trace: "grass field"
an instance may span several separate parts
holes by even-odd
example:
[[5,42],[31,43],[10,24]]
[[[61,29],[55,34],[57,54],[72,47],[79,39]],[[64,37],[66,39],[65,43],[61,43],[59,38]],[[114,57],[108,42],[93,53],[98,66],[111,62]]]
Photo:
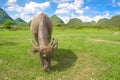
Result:
[[57,38],[59,43],[59,47],[57,51],[55,52],[54,57],[52,60],[51,66],[51,70],[50,72],[46,72],[42,71],[42,66],[39,59],[39,54],[32,54],[26,52],[31,49],[32,49],[31,42],[30,43],[31,35],[30,31],[26,30],[11,31],[5,30],[0,30],[0,80],[120,80],[120,31],[108,30],[80,29],[71,29],[65,30],[67,29],[63,30],[54,30],[53,33],[53,37]]

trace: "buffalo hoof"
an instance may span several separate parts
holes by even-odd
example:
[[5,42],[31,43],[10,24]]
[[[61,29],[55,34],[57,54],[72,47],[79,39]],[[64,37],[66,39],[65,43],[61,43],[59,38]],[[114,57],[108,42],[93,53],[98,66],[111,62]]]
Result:
[[50,70],[50,68],[45,68],[44,66],[43,71],[45,71],[49,72]]
[[49,69],[45,69],[47,70],[43,69],[43,71],[48,72],[51,70]]
[[44,71],[47,72],[45,71],[49,72],[50,71],[49,67],[48,69],[43,69],[43,71]]

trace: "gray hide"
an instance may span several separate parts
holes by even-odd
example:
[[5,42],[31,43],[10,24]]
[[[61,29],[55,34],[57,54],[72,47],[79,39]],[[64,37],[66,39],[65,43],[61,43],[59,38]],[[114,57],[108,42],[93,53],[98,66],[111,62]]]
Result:
[[52,24],[51,20],[46,14],[42,13],[37,16],[33,17],[31,24],[31,31],[33,35],[33,37],[34,37],[37,44],[36,45],[33,41],[33,46],[35,51],[39,52],[40,54],[41,61],[43,65],[43,70],[48,71],[50,70],[50,65],[51,59],[53,55],[54,50],[56,50],[58,45],[57,40],[55,39],[53,39],[52,44],[50,44],[52,32]]

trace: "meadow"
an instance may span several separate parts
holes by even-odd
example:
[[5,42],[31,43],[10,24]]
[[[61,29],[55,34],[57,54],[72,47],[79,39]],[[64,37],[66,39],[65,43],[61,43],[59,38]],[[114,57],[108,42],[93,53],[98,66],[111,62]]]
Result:
[[59,29],[57,30],[53,30],[53,37],[57,38],[58,40],[59,45],[58,49],[54,54],[51,65],[51,71],[49,72],[44,72],[42,69],[43,66],[41,65],[39,57],[39,54],[35,54],[29,53],[27,51],[32,49],[31,40],[31,34],[29,30],[18,30],[14,31],[4,30],[0,30],[0,80],[120,80],[120,31],[111,30],[95,29]]

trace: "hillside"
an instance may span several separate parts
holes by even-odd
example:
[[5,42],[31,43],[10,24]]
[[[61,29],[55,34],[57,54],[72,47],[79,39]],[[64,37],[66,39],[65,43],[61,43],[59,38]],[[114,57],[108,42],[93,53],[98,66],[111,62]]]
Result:
[[81,20],[77,18],[73,18],[72,20],[71,18],[67,24],[67,26],[72,27],[79,27],[84,24],[82,22]]
[[94,21],[90,21],[92,22],[84,22],[85,27],[86,26],[89,26],[96,25],[96,22]]
[[105,18],[101,18],[103,19],[100,19],[97,23],[98,26],[107,27],[111,26],[110,25],[110,19]]
[[7,20],[12,20],[13,22],[13,20],[1,7],[0,9],[0,24],[4,24],[2,23],[5,22]]
[[22,19],[20,18],[16,18],[14,21],[14,25],[21,26],[27,26],[29,24],[27,23]]
[[113,16],[111,19],[103,18],[98,21],[97,24],[98,25],[102,27],[119,27],[120,25],[120,15],[115,15],[117,16]]
[[110,21],[111,27],[113,27],[120,26],[120,15],[115,15],[117,16],[113,16]]
[[54,26],[58,25],[59,24],[64,24],[64,23],[58,16],[54,15],[50,17],[52,18],[51,19]]

